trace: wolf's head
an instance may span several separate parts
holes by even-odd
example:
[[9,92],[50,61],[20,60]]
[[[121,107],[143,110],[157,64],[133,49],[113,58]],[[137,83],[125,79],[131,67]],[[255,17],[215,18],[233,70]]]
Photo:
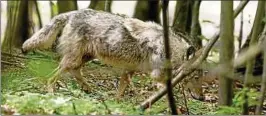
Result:
[[[129,18],[125,21],[124,25],[129,32],[130,32],[133,37],[142,39],[143,41],[146,40],[152,43],[156,43],[152,46],[156,45],[156,48],[158,48],[162,50],[164,49],[164,44],[163,37],[164,39],[163,27],[157,23],[148,21],[149,22],[144,22],[140,20],[136,19]],[[184,34],[181,32],[177,32],[173,31],[171,27],[169,29],[169,38],[171,50],[172,58],[173,63],[182,64],[182,60],[187,59],[192,55],[195,50],[193,46],[191,44],[189,40],[189,37]],[[165,51],[160,51],[163,52]]]

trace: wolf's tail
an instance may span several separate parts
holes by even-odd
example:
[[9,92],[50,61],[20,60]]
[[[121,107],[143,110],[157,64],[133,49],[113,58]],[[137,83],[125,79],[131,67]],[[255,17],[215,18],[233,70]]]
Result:
[[22,48],[22,52],[25,53],[33,49],[45,49],[50,48],[56,39],[57,36],[60,32],[65,26],[69,18],[68,14],[64,13],[54,17],[49,24],[46,25],[37,32],[30,38],[26,40],[23,44]]

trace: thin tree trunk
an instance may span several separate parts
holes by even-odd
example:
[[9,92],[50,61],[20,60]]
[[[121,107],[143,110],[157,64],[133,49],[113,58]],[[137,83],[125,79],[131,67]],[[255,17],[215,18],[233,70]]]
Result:
[[112,0],[105,0],[105,11],[107,12],[111,12],[111,10]]
[[202,42],[200,38],[197,36],[201,35],[201,27],[199,21],[199,12],[200,8],[201,0],[196,0],[193,5],[192,14],[192,18],[191,29],[191,33],[190,31],[191,36],[196,37],[191,39],[194,39],[192,40],[193,42],[196,46],[197,49],[198,47],[198,49],[202,47]]
[[244,24],[243,19],[244,21],[243,16],[243,10],[241,13],[241,19],[240,26],[240,30],[238,40],[239,45],[238,46],[238,50],[240,51],[242,43],[243,35],[243,22]]
[[39,29],[42,28],[42,22],[40,13],[38,5],[37,0],[34,0],[34,5],[36,10],[37,18],[38,16]]
[[[250,42],[249,44],[250,46],[255,45],[258,41],[258,37],[260,33],[259,30],[261,30],[261,26],[260,25],[262,21],[264,13],[265,1],[260,1],[259,0],[258,5],[255,18],[254,20],[253,29]],[[243,106],[243,114],[246,115],[248,114],[248,103],[247,99],[248,99],[246,94],[249,90],[248,87],[248,85],[249,87],[248,82],[251,78],[253,73],[254,63],[255,65],[255,59],[251,59],[251,60],[247,62],[245,76],[244,88],[245,87],[248,89],[245,92],[244,99],[245,97],[245,102]]]
[[168,5],[169,1],[167,0],[163,0],[163,20],[164,36],[164,40],[165,56],[166,60],[165,65],[165,70],[167,81],[166,79],[166,84],[169,106],[171,110],[172,114],[173,115],[177,115],[177,113],[174,96],[173,94],[171,82],[172,78],[172,74],[171,57],[170,52],[169,39],[168,28],[169,30],[168,25]]
[[261,89],[261,94],[259,98],[259,103],[256,108],[255,114],[257,115],[261,115],[261,113],[263,105],[266,92],[266,67],[265,69],[266,65],[266,45],[265,47],[266,43],[266,25],[262,34],[263,41],[262,39],[264,45],[263,48],[263,53],[264,57],[262,58],[264,58],[263,63],[263,72],[262,76]]
[[234,57],[234,36],[233,34],[234,30],[234,26],[233,7],[233,1],[221,1],[221,17],[220,21],[221,35],[221,39],[220,58],[220,63],[224,72],[220,75],[219,80],[219,92],[218,90],[219,95],[219,99],[218,101],[219,105],[226,105],[228,106],[232,104],[233,89],[232,86],[232,80],[226,77],[225,74],[233,74],[233,66],[231,63],[231,62]]
[[194,1],[188,1],[190,0],[183,1],[177,0],[176,5],[173,23],[173,27],[174,31],[181,31],[179,30],[186,32],[188,32],[189,34],[190,30],[192,21],[192,9]]

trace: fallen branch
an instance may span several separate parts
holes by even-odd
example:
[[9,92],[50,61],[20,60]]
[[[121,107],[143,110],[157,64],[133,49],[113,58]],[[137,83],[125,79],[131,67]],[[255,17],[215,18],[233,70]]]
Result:
[[25,68],[16,63],[12,63],[10,62],[1,60],[1,64],[12,65],[16,66],[20,68]]
[[28,59],[28,57],[17,55],[9,53],[3,52],[0,53],[3,55],[14,57],[25,59]]

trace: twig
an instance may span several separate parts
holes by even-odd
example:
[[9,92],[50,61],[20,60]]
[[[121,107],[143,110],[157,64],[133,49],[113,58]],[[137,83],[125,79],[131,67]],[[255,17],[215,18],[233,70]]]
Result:
[[234,11],[234,15],[233,13],[235,19],[238,15],[244,8],[249,1],[250,0],[244,0],[240,2],[238,6]]
[[16,66],[20,68],[25,68],[16,63],[13,63],[1,60],[1,63],[8,65],[12,65]]
[[28,57],[17,55],[9,53],[3,52],[0,53],[3,55],[4,55],[8,56],[21,58],[26,59],[28,59]]
[[29,57],[17,55],[9,53],[3,52],[0,53],[3,55],[14,57],[25,59],[39,59],[44,57]]
[[243,23],[244,23],[243,19],[244,21],[243,16],[243,10],[241,13],[241,19],[240,26],[240,30],[238,40],[239,44],[238,47],[238,51],[240,51],[242,43],[243,35]]

